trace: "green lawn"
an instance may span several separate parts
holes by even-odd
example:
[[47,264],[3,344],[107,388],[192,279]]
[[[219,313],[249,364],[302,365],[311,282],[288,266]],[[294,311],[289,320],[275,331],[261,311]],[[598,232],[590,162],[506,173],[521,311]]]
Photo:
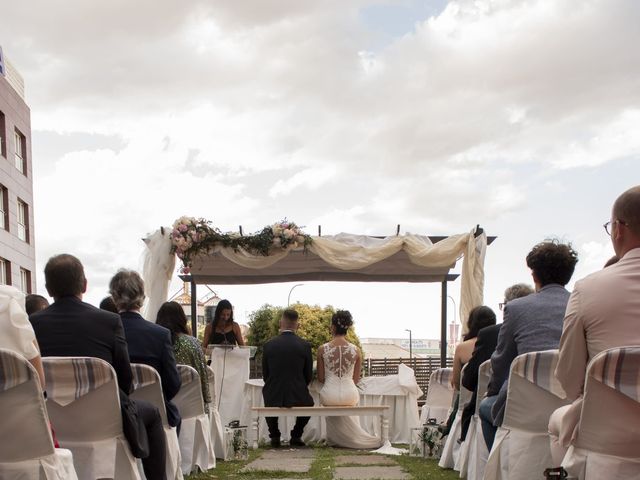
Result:
[[[363,452],[319,446],[312,447],[316,453],[310,472],[306,473],[264,472],[239,473],[239,471],[247,462],[232,461],[226,462],[218,461],[216,468],[206,472],[184,477],[188,480],[231,479],[245,480],[291,478],[311,478],[315,480],[331,480],[334,467],[334,457],[338,455],[367,455]],[[405,456],[394,456],[393,458],[416,480],[432,479],[445,480],[459,479],[458,473],[451,470],[444,470],[440,468],[435,460],[424,460],[420,458]],[[249,461],[254,460],[262,454],[263,448],[255,451],[251,450]]]

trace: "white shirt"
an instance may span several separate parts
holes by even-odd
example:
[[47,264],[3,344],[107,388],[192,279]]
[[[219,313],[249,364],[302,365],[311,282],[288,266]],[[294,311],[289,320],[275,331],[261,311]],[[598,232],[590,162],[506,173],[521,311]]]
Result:
[[41,355],[35,344],[35,334],[25,311],[25,295],[15,288],[10,286],[0,285],[0,348],[7,349],[22,355],[29,360]]

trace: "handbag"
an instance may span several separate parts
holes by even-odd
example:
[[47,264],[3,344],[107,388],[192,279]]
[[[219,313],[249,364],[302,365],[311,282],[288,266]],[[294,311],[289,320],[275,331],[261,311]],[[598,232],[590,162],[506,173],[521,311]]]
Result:
[[129,398],[130,397],[120,389],[120,402],[122,417],[122,426],[124,435],[130,447],[132,454],[137,458],[144,458],[148,457],[150,452],[149,447],[149,443],[145,425],[139,414],[137,406],[135,401]]

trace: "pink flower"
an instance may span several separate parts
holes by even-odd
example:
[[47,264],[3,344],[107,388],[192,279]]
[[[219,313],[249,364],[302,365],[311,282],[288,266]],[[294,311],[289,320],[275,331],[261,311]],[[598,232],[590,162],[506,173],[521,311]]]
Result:
[[185,232],[189,229],[188,228],[185,224],[181,224],[176,228],[181,232]]
[[190,268],[186,266],[181,269],[181,270],[183,274],[189,274],[190,272]]

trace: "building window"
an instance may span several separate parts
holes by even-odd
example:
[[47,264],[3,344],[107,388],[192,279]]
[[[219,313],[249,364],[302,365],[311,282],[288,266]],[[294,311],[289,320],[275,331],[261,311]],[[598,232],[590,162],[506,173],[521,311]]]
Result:
[[27,171],[26,144],[26,139],[24,135],[16,128],[14,133],[15,155],[15,166],[19,171],[25,175]]
[[18,237],[19,239],[29,243],[29,218],[28,205],[21,200],[19,198],[17,204],[18,205],[17,209]]
[[6,148],[6,136],[5,117],[4,113],[0,110],[0,155],[4,157],[5,158],[7,157]]
[[0,257],[0,285],[11,285],[11,267],[10,262]]
[[4,186],[0,184],[0,229],[3,229],[9,231],[9,215],[8,194],[8,190]]
[[20,271],[21,291],[26,294],[28,294],[32,293],[31,290],[31,273],[30,271],[23,268],[21,268]]

